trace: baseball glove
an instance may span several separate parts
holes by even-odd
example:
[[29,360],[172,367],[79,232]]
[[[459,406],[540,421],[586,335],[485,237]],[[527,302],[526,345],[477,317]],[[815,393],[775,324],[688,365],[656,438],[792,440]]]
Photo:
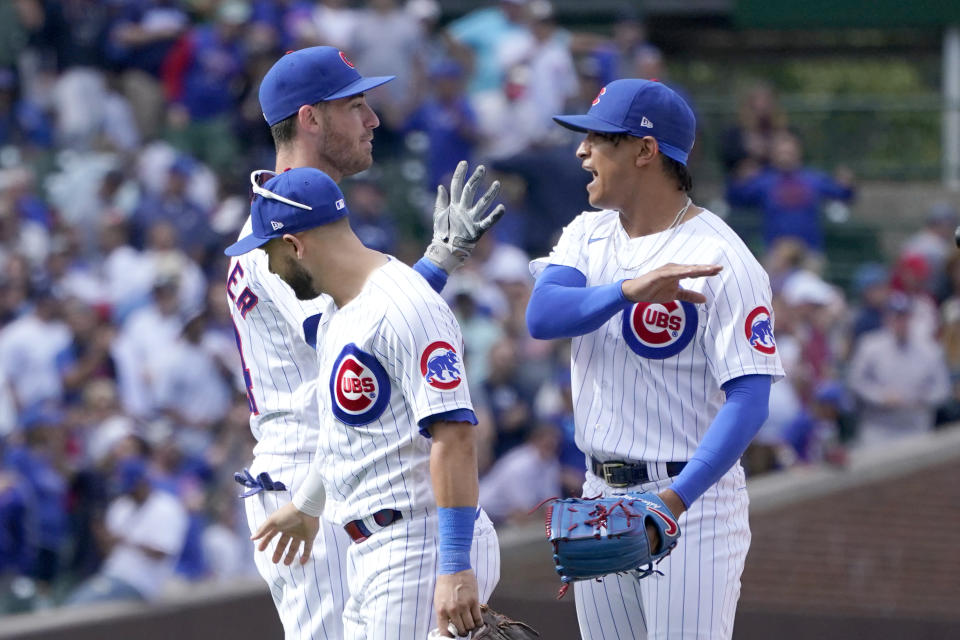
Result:
[[[622,495],[595,499],[560,499],[551,504],[546,515],[546,534],[554,548],[554,560],[563,585],[558,596],[563,596],[571,581],[599,578],[608,574],[632,572],[639,578],[644,578],[655,572],[654,565],[671,552],[676,545],[680,534],[679,525],[669,509],[658,496],[652,493]],[[660,534],[659,549],[651,549],[646,527],[650,523]]]
[[481,605],[481,613],[484,625],[473,633],[472,640],[530,640],[541,637],[539,633],[524,623],[513,620],[491,609],[486,605]]

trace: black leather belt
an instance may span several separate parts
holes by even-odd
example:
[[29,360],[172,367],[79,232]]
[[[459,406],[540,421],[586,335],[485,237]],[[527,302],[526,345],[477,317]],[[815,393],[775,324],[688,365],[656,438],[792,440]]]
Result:
[[[591,457],[591,466],[592,472],[610,486],[616,488],[620,488],[642,484],[651,480],[648,471],[648,464],[657,464],[655,463],[619,461],[609,461],[603,462]],[[676,476],[686,467],[686,462],[666,462],[665,465],[668,476]]]

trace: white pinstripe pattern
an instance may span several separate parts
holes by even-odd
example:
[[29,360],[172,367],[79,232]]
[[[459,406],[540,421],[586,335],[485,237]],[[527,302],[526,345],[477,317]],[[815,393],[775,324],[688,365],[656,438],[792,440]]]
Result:
[[[320,467],[327,493],[326,518],[341,525],[387,508],[408,512],[434,511],[436,507],[429,475],[430,440],[419,433],[418,420],[431,415],[457,409],[472,409],[464,370],[460,362],[461,385],[452,391],[440,391],[429,386],[420,371],[420,357],[426,346],[438,340],[450,343],[462,357],[462,336],[453,314],[444,302],[415,271],[394,259],[372,274],[359,295],[342,308],[329,315],[320,352],[319,395],[323,428],[318,452],[327,463]],[[377,359],[389,378],[390,400],[380,418],[359,426],[348,425],[337,419],[332,410],[334,399],[330,397],[330,382],[334,366],[345,346],[350,344]]]
[[[344,640],[424,640],[436,624],[433,601],[437,566],[437,519],[434,514],[401,520],[375,533],[362,543],[352,544],[348,552],[350,585],[356,585],[344,611]],[[492,523],[482,511],[474,527],[474,539],[471,551],[471,563],[477,576],[480,601],[486,603],[499,579],[500,561],[498,540]]]
[[[653,575],[639,581],[631,576],[607,576],[601,581],[578,581],[574,586],[579,624],[584,640],[648,639],[653,640],[719,640],[731,638],[742,573],[751,537],[748,520],[748,499],[742,467],[738,463],[679,518],[681,536],[678,546],[657,567],[665,576]],[[583,495],[613,495],[613,490],[589,473]],[[671,485],[672,480],[665,479],[617,491],[642,492],[658,492]]]
[[[270,587],[271,593],[283,626],[285,640],[338,640],[343,637],[342,614],[348,595],[345,581],[341,578],[346,572],[344,560],[350,540],[344,530],[321,517],[321,527],[310,559],[306,565],[300,565],[299,560],[289,567],[271,562],[275,542],[264,552],[254,552],[255,563],[260,574]],[[250,472],[257,474],[268,468],[273,468],[272,476],[287,478],[289,491],[275,492],[262,492],[244,501],[251,534],[277,509],[290,501],[293,493],[305,479],[309,470],[311,454],[302,454],[300,462],[292,462],[290,456],[259,456]]]
[[[766,355],[749,346],[745,328],[749,313],[760,305],[772,310],[769,277],[736,234],[712,212],[704,212],[672,230],[630,240],[614,211],[584,212],[566,227],[550,258],[534,261],[534,271],[548,263],[573,267],[586,275],[588,287],[635,277],[664,264],[723,264],[724,270],[716,277],[683,281],[681,286],[704,293],[708,302],[696,306],[696,333],[679,353],[658,360],[632,351],[624,336],[623,314],[617,314],[598,330],[572,340],[572,381],[577,447],[599,460],[640,460],[656,463],[689,460],[723,402],[722,383],[745,374],[767,374],[778,380],[784,375],[778,354]],[[731,638],[740,580],[750,537],[742,468],[737,464],[680,518],[681,534],[679,545],[659,566],[665,577],[650,576],[638,584],[632,576],[577,583],[575,589],[581,632],[586,639],[669,638]],[[652,464],[653,478],[664,478],[633,490],[658,491],[670,485],[663,464]],[[583,495],[592,496],[611,489],[589,472]],[[648,255],[657,255],[654,261],[643,264]]]
[[[304,339],[303,322],[306,318],[325,311],[331,303],[329,297],[323,296],[311,301],[299,301],[291,289],[277,276],[269,272],[266,254],[259,249],[230,260],[230,276],[238,264],[244,273],[234,283],[228,282],[228,306],[242,343],[242,354],[252,381],[252,391],[259,415],[251,415],[251,430],[258,441],[253,454],[294,454],[316,451],[318,426],[314,417],[318,412],[315,389],[318,369],[316,352]],[[260,299],[244,316],[229,295],[240,296],[247,287]],[[250,232],[249,218],[240,237]]]
[[[255,531],[273,511],[290,501],[292,494],[305,478],[317,446],[319,427],[316,387],[318,369],[316,351],[304,341],[302,324],[305,318],[325,311],[330,301],[327,297],[305,302],[298,301],[290,288],[267,269],[266,253],[257,250],[231,260],[227,286],[227,303],[242,345],[241,352],[252,383],[252,393],[259,413],[250,417],[251,429],[257,440],[251,472],[255,475],[265,471],[275,480],[285,482],[289,492],[263,492],[244,501],[250,532]],[[270,563],[271,549],[264,553],[253,552],[258,571],[269,586],[283,626],[286,640],[339,640],[343,636],[341,615],[347,596],[344,560],[349,539],[341,528],[321,518],[321,529],[308,565],[287,567]],[[258,298],[256,305],[242,313],[236,302],[247,288]],[[240,236],[250,233],[249,218]]]
[[[633,270],[621,268],[643,262],[643,256],[658,248],[670,231],[630,240],[621,226],[616,211],[584,212],[569,225],[549,258],[540,262],[574,267],[586,275],[588,286],[604,284],[643,274],[662,264],[721,264],[725,268],[717,277],[684,281],[682,286],[706,294],[708,303],[697,306],[697,331],[691,343],[677,355],[663,359],[648,359],[633,352],[624,342],[621,314],[617,314],[596,331],[572,340],[572,386],[579,448],[599,459],[622,459],[666,462],[689,459],[722,403],[721,385],[730,379],[747,374],[768,374],[778,379],[784,375],[778,355],[766,356],[750,348],[743,330],[748,312],[760,305],[771,308],[771,290],[766,273],[739,238],[721,219],[707,211],[684,223],[658,255],[658,261]],[[615,260],[613,234],[621,234],[621,250]]]

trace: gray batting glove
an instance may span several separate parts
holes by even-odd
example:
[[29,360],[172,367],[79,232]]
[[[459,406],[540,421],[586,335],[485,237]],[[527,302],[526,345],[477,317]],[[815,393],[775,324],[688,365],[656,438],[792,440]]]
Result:
[[494,181],[485,193],[474,204],[474,197],[486,171],[484,165],[478,165],[464,187],[464,180],[468,167],[467,161],[460,161],[453,175],[449,198],[446,190],[442,185],[438,186],[434,215],[434,232],[432,241],[424,255],[449,274],[459,268],[470,255],[485,232],[502,217],[506,208],[501,204],[487,215],[487,211],[500,190],[500,181]]

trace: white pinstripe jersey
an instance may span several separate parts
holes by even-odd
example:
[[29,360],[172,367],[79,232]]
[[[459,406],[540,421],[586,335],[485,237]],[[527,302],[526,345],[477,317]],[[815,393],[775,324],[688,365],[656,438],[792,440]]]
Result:
[[[253,454],[293,455],[299,453],[312,453],[316,450],[319,430],[316,397],[317,363],[316,350],[306,341],[304,323],[322,313],[333,303],[327,295],[308,301],[299,301],[292,290],[277,276],[269,272],[267,254],[260,249],[231,259],[227,283],[227,298],[241,355],[251,414],[250,420],[251,430],[258,441]],[[247,235],[252,231],[249,217],[239,237]]]
[[319,348],[320,371],[318,389],[322,428],[318,453],[327,463],[320,466],[327,495],[325,518],[340,525],[389,507],[404,512],[432,512],[436,507],[429,472],[430,440],[419,432],[418,422],[426,417],[458,409],[473,410],[462,363],[463,344],[460,329],[449,307],[419,274],[394,258],[371,274],[359,295],[342,308],[325,315],[324,341]]
[[533,261],[534,271],[548,264],[570,266],[586,275],[588,287],[636,277],[665,264],[720,264],[725,268],[716,276],[681,281],[681,286],[705,294],[707,303],[634,304],[589,334],[572,338],[572,389],[578,448],[599,460],[688,461],[725,399],[720,385],[731,379],[748,374],[768,374],[779,380],[784,374],[773,336],[772,296],[768,275],[733,230],[712,212],[705,211],[674,229],[630,240],[614,210],[583,212],[567,226],[549,258]]

